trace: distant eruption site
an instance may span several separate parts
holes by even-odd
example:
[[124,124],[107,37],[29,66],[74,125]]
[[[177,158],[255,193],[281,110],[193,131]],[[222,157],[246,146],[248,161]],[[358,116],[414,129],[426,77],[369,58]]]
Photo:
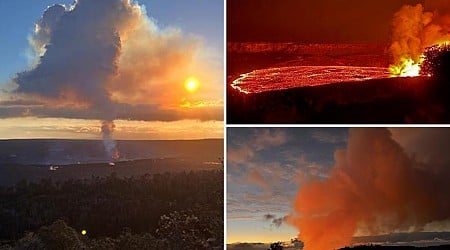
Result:
[[[175,28],[159,28],[155,21],[148,16],[145,6],[131,0],[75,0],[71,6],[56,4],[48,7],[40,18],[35,24],[35,28],[28,38],[30,49],[30,68],[18,73],[12,80],[16,87],[11,92],[11,98],[20,103],[25,100],[28,115],[74,119],[92,119],[101,121],[100,130],[108,159],[119,160],[119,153],[113,137],[115,126],[113,119],[125,119],[150,121],[157,120],[166,120],[170,121],[178,119],[179,108],[166,108],[178,99],[179,92],[174,88],[194,68],[194,58],[201,46],[198,38],[185,36],[181,31]],[[15,108],[6,113],[22,114],[22,108]],[[150,91],[152,98],[148,98]]]
[[394,16],[392,24],[392,43],[389,49],[392,55],[393,63],[388,67],[393,76],[420,76],[418,75],[430,76],[430,72],[423,70],[421,66],[425,59],[425,51],[443,47],[448,47],[450,43],[450,0],[426,0],[423,5],[419,4],[414,6],[406,5],[401,8]]
[[101,124],[101,131],[103,139],[103,143],[105,148],[105,150],[109,158],[113,160],[117,160],[121,157],[120,156],[116,143],[112,136],[115,128],[115,123],[111,120],[103,120]]
[[[396,232],[414,232],[423,231],[426,226],[435,223],[444,222],[450,219],[450,202],[448,198],[448,193],[450,186],[447,179],[450,173],[448,168],[449,160],[444,152],[440,152],[438,148],[448,144],[449,135],[448,131],[408,129],[390,130],[382,128],[358,128],[350,130],[347,148],[334,152],[335,164],[330,173],[329,177],[324,180],[315,179],[301,186],[294,203],[294,211],[287,222],[299,229],[299,239],[303,241],[305,245],[304,250],[329,250],[338,249],[352,244],[352,238],[356,235],[374,236]],[[418,139],[412,143],[411,136]]]

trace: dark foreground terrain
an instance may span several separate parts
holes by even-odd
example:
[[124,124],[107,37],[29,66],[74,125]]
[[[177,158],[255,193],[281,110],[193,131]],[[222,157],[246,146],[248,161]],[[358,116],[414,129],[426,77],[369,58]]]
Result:
[[[55,181],[51,178],[42,179],[37,182],[22,181],[11,187],[0,187],[0,249],[206,249],[223,248],[223,170],[176,172],[160,174],[149,174],[133,177],[118,177],[115,172],[105,177],[92,176],[88,179],[68,179],[64,181]],[[86,235],[81,233],[86,229]]]
[[[8,163],[27,165],[48,165],[55,164],[98,163],[107,162],[111,161],[111,156],[106,153],[104,144],[102,140],[79,140],[57,139],[26,139],[22,140],[0,140],[0,165]],[[187,158],[197,161],[216,161],[218,157],[222,157],[223,153],[223,139],[204,139],[202,140],[119,140],[115,141],[120,157],[116,160],[121,161],[143,159],[172,158]]]
[[223,168],[219,158],[214,162],[203,162],[190,159],[176,158],[158,158],[156,159],[145,159],[139,160],[119,161],[112,163],[108,162],[83,164],[53,165],[26,165],[6,163],[7,164],[0,164],[0,185],[7,186],[11,186],[23,180],[31,182],[38,182],[43,179],[51,179],[54,181],[65,181],[71,179],[89,179],[93,177],[107,177],[114,173],[118,177],[124,178],[137,177],[150,174],[163,174],[167,172],[175,173],[176,172],[206,170],[222,170]]
[[425,77],[417,77],[415,78],[393,78],[370,80],[359,82],[337,83],[319,86],[294,88],[292,89],[251,94],[244,94],[237,91],[228,86],[227,113],[227,123],[349,123],[450,123],[450,117],[450,86],[447,82]]
[[102,141],[70,140],[0,140],[0,249],[138,249],[223,249],[223,176],[223,140],[171,141],[119,141],[116,146],[122,154],[118,160],[108,159]]
[[254,70],[275,67],[298,66],[324,66],[328,65],[382,67],[387,68],[390,62],[387,48],[388,44],[306,44],[284,43],[227,43],[227,122],[234,124],[271,123],[311,123],[315,124],[338,123],[391,123],[395,124],[404,123],[450,123],[450,81],[419,77],[415,78],[391,78],[353,82],[343,82],[311,87],[301,87],[284,90],[245,94],[231,87],[232,82],[242,74]]

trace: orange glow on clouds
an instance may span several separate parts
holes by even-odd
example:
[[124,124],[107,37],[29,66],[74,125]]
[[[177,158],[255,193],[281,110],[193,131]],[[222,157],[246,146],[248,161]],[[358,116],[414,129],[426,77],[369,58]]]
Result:
[[[24,117],[22,118],[10,118],[0,119],[0,139],[19,139],[42,138],[81,139],[99,139],[100,130],[98,120],[50,118]],[[114,135],[115,139],[134,140],[150,140],[154,139],[161,140],[192,139],[217,138],[223,138],[223,121],[212,121],[182,120],[169,122],[155,121],[138,121],[116,120]]]

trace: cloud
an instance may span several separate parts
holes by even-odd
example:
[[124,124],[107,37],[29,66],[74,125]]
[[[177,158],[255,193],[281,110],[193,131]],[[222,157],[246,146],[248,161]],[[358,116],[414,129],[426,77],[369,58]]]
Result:
[[311,137],[319,142],[323,143],[332,144],[342,143],[346,142],[346,135],[342,134],[338,134],[337,131],[332,131],[332,132],[322,129],[318,130],[316,130],[312,131],[311,136]]
[[427,167],[428,170],[439,171],[450,165],[450,156],[447,149],[450,148],[450,141],[447,139],[450,138],[450,130],[439,128],[391,128],[390,131],[394,140],[398,142],[409,156],[423,165],[422,167]]
[[271,221],[271,226],[273,226],[277,228],[279,228],[288,217],[288,216],[277,217],[276,215],[272,214],[265,214],[264,216],[264,220],[269,221]]
[[272,214],[265,214],[264,217],[265,220],[271,220],[276,218],[276,215]]
[[249,183],[254,184],[266,190],[268,190],[272,187],[269,184],[259,172],[255,170],[251,170],[247,177]]
[[261,129],[263,130],[259,130],[251,143],[251,145],[256,149],[254,150],[259,151],[267,149],[272,147],[279,146],[287,142],[288,139],[286,134],[283,130],[275,129]]
[[[304,137],[296,137],[288,132],[293,130],[260,128],[256,129],[229,128],[227,133],[228,139],[227,153],[228,183],[227,207],[229,214],[240,215],[254,213],[261,213],[269,211],[275,211],[287,214],[291,211],[291,201],[295,196],[298,186],[313,178],[325,178],[329,169],[322,165],[311,161],[302,153],[298,153],[299,149],[291,147],[299,141],[309,141],[309,134]],[[272,223],[276,228],[282,221],[278,217]]]
[[[184,34],[179,30],[174,28],[160,29],[153,20],[147,17],[146,8],[128,0],[78,0],[71,6],[67,7],[56,5],[49,7],[37,22],[35,30],[29,37],[30,46],[35,59],[31,69],[18,73],[13,80],[17,87],[10,94],[9,99],[0,102],[0,117],[26,116],[76,118],[108,120],[123,119],[156,121],[170,121],[184,119],[223,120],[223,104],[212,92],[221,92],[222,86],[214,87],[222,75],[212,75],[217,73],[216,69],[209,67],[211,63],[203,61],[205,50],[201,38]],[[203,86],[197,93],[187,94],[183,88],[184,80],[193,75],[201,79]],[[16,105],[27,101],[32,102],[25,106]]]
[[[227,151],[227,157],[228,161],[232,164],[245,164],[251,161],[255,156],[258,152],[285,144],[289,140],[286,134],[283,130],[277,129],[253,129],[255,130],[243,129],[251,134],[246,135],[242,138],[235,138],[236,145],[230,145]],[[232,132],[232,129],[228,130]]]

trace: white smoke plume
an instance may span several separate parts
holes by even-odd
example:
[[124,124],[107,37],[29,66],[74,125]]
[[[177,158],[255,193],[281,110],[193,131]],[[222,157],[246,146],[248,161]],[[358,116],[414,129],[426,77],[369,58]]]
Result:
[[103,121],[101,127],[101,131],[106,152],[107,153],[109,158],[112,159],[116,160],[120,157],[116,142],[114,141],[112,136],[115,128],[115,125],[113,121]]

